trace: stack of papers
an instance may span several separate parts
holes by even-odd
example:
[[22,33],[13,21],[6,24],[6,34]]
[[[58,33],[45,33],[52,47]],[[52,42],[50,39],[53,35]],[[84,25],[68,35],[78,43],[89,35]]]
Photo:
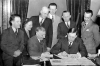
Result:
[[73,59],[50,59],[51,64],[54,65],[79,65],[81,64],[77,61],[79,60]]
[[81,65],[94,65],[95,66],[95,64],[90,60],[84,57],[80,58],[77,60],[79,61]]
[[50,59],[51,64],[54,65],[94,65],[95,66],[95,64],[90,60],[84,57],[80,58],[68,58],[68,57],[64,59]]

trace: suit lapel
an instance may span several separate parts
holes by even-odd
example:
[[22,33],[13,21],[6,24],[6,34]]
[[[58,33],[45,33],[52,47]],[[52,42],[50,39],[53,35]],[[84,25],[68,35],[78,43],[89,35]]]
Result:
[[63,23],[65,28],[68,29],[68,28],[65,23],[64,21]]
[[[63,42],[64,46],[64,50],[68,52],[68,43],[69,45],[67,37]],[[63,50],[63,45],[62,48]]]
[[36,41],[37,46],[38,44],[38,48],[39,52],[43,52],[43,44],[44,43],[40,42],[39,41],[35,35]]
[[11,26],[10,29],[10,33],[15,39],[16,35],[13,30]]
[[83,23],[82,26],[82,33],[91,27],[92,23],[88,23],[84,28],[85,23]]
[[[28,37],[27,33],[26,32],[24,28],[24,38],[25,36],[28,40],[30,36]],[[29,35],[30,35],[30,34],[29,33]]]

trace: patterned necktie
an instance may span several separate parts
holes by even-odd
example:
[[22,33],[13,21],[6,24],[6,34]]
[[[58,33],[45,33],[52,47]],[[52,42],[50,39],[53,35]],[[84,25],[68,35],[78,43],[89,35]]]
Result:
[[52,22],[54,22],[54,16],[52,14]]
[[15,33],[16,37],[18,35],[18,31],[16,29]]
[[69,43],[68,47],[71,48],[72,42],[69,42]]
[[69,25],[67,21],[67,26],[69,29]]
[[43,22],[43,18],[40,23],[41,26]]

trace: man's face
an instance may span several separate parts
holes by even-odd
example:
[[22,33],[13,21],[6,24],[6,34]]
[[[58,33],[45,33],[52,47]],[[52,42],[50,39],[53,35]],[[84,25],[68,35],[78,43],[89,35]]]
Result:
[[69,12],[65,12],[65,14],[64,12],[62,17],[66,23],[67,22],[70,20],[71,16]]
[[52,6],[51,4],[50,8],[50,12],[53,16],[55,14],[57,10],[56,6]]
[[46,35],[45,31],[38,30],[40,31],[36,32],[38,34],[36,34],[38,38],[38,39],[43,40],[44,37],[45,39],[45,33]]
[[47,9],[42,9],[41,12],[41,17],[44,19],[48,16],[49,10]]
[[13,21],[12,22],[12,26],[16,28],[16,29],[20,28],[21,22],[21,21],[20,17],[15,17]]
[[85,13],[84,16],[84,20],[85,22],[89,22],[91,19],[91,15],[93,14],[89,13]]
[[73,42],[77,36],[76,33],[68,33],[68,40],[71,42]]

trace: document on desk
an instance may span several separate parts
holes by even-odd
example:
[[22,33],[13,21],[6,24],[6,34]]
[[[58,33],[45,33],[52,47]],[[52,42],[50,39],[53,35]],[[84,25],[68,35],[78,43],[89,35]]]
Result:
[[67,56],[66,57],[64,56],[57,56],[63,59],[50,59],[51,64],[54,65],[94,65],[95,66],[95,64],[90,60],[84,57],[79,57],[76,55],[71,55]]
[[94,65],[95,66],[95,64],[90,60],[84,57],[80,58],[78,58],[78,62],[79,61],[81,65]]
[[40,66],[37,64],[33,65],[22,65],[25,66]]
[[80,65],[80,64],[77,59],[50,59],[51,65]]

